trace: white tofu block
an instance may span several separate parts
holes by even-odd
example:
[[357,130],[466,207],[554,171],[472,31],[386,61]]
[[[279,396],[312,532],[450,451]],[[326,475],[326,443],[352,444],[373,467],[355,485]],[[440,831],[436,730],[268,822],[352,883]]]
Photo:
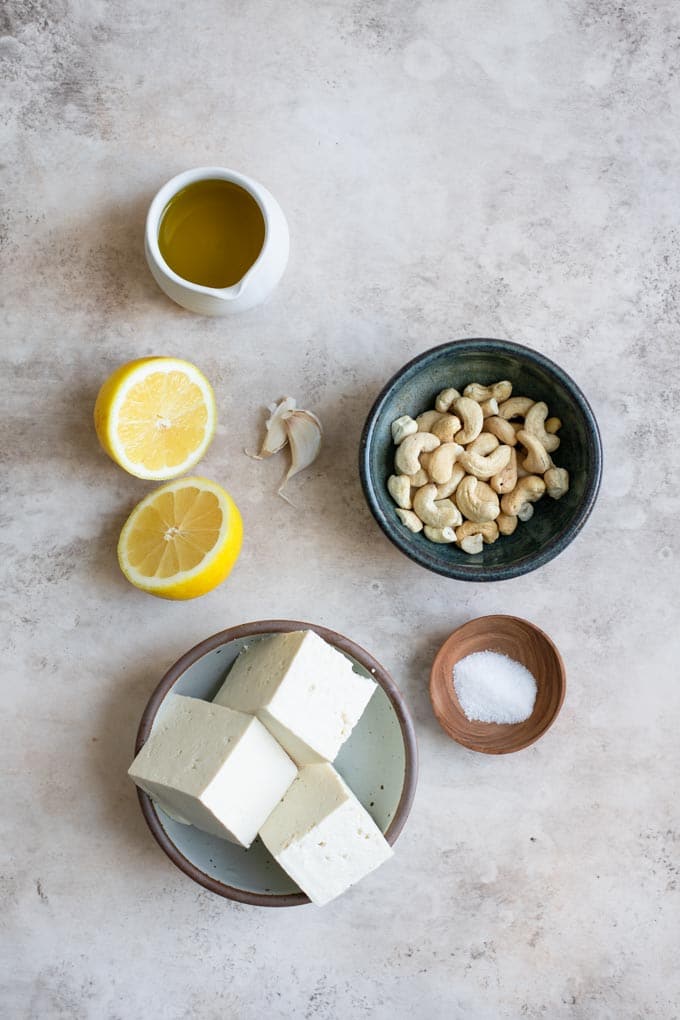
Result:
[[260,837],[279,864],[316,905],[324,905],[371,872],[393,855],[392,849],[371,817],[331,765],[326,763],[302,767],[296,779],[281,802],[269,817],[260,831]]
[[129,776],[175,819],[246,847],[250,846],[260,828],[290,786],[297,773],[295,765],[263,725],[255,718],[219,705],[171,693],[163,706],[163,714],[128,771]]
[[298,631],[271,636],[246,646],[236,660],[215,699],[215,703],[256,715],[298,765],[333,761],[362,714],[376,687],[376,682],[355,672],[349,660],[312,631]]

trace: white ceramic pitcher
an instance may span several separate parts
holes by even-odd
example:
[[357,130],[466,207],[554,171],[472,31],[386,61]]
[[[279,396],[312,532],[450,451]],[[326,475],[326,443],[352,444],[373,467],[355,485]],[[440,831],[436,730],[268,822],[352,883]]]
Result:
[[[202,167],[185,171],[171,179],[158,191],[151,204],[147,216],[145,232],[145,251],[148,264],[154,278],[163,291],[178,304],[198,314],[220,316],[241,312],[265,301],[276,287],[286,267],[289,253],[289,236],[287,223],[281,207],[268,190],[257,182],[237,172],[221,167]],[[188,185],[201,180],[218,180],[232,181],[251,195],[260,207],[265,225],[264,241],[258,257],[238,282],[226,288],[213,288],[194,283],[181,277],[170,268],[160,252],[158,240],[161,218],[170,199]]]

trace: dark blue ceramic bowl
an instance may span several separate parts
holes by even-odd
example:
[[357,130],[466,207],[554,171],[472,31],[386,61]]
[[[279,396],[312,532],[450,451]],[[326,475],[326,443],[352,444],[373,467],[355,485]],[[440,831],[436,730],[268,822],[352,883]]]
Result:
[[[597,423],[586,398],[572,379],[557,365],[538,352],[509,341],[490,339],[468,339],[442,344],[414,358],[387,383],[371,409],[363,430],[360,448],[360,475],[368,505],[384,533],[399,549],[421,566],[448,577],[472,581],[497,581],[523,575],[543,565],[563,551],[582,529],[594,505],[600,485],[602,466],[602,444]],[[562,419],[561,444],[553,456],[556,464],[569,470],[571,483],[568,493],[558,501],[545,497],[536,504],[533,519],[519,526],[512,536],[501,536],[496,543],[484,546],[482,553],[470,556],[453,545],[439,545],[407,530],[396,517],[394,504],[386,489],[387,478],[394,473],[394,447],[391,435],[391,423],[402,414],[415,416],[434,406],[435,396],[447,386],[461,390],[471,382],[489,384],[506,378],[513,383],[513,394],[547,402],[550,415]]]

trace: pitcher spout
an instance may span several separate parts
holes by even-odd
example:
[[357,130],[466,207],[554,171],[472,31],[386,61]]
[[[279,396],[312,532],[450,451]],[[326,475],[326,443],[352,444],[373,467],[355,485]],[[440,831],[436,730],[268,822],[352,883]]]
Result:
[[220,289],[218,292],[221,298],[227,301],[232,301],[238,299],[243,293],[247,285],[247,274],[235,284],[229,287]]

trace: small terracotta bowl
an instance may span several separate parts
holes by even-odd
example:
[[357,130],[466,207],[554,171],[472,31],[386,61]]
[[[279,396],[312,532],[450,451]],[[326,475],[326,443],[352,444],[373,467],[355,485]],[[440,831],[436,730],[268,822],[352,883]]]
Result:
[[[474,619],[454,631],[441,647],[433,663],[430,679],[430,696],[435,714],[441,726],[453,740],[472,750],[489,754],[506,754],[526,748],[540,738],[552,724],[560,711],[566,691],[566,673],[561,655],[550,637],[529,621],[509,615],[493,615]],[[457,662],[470,654],[487,650],[504,654],[525,666],[537,681],[537,695],[532,715],[520,724],[499,724],[467,720],[456,695],[453,682],[453,671]]]

